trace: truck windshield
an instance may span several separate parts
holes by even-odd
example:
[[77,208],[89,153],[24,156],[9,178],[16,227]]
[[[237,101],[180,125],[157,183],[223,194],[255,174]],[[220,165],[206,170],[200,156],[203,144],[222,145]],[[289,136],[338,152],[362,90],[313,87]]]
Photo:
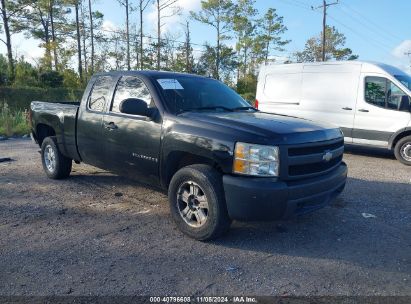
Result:
[[217,80],[204,78],[178,76],[180,77],[168,78],[160,78],[156,79],[162,90],[163,95],[168,108],[175,114],[178,114],[187,111],[229,111],[252,110],[256,110],[239,95],[236,92]]
[[409,89],[411,90],[411,77],[407,75],[394,75],[395,78],[399,81],[405,86]]

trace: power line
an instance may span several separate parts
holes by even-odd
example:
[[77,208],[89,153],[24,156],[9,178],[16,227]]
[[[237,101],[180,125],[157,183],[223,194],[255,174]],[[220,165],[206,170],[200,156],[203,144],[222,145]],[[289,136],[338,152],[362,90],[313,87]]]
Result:
[[[381,47],[388,50],[390,53],[391,49],[391,48],[384,43],[366,35],[362,35],[352,28],[346,25],[340,21],[333,17],[328,14],[329,18],[333,20],[337,23],[349,30],[351,32],[367,41],[378,47]],[[288,5],[312,11],[312,12],[319,13],[318,11],[308,8],[309,7],[303,4],[306,4],[298,0],[279,0],[281,1]],[[369,20],[369,19],[362,15],[357,11],[348,7],[348,5],[340,3],[338,4],[343,5],[347,8],[352,10],[353,11],[358,15],[363,17],[364,19],[369,21],[369,23],[371,23],[376,24],[370,21]],[[377,27],[381,29],[380,25],[375,27]],[[397,36],[395,36],[399,39],[402,39]],[[396,35],[391,35],[394,36]]]
[[338,20],[334,17],[330,15],[329,14],[329,18],[333,20],[337,23],[344,27],[361,38],[366,39],[371,43],[380,48],[385,48],[386,50],[391,51],[391,47],[390,47],[387,45],[378,41],[367,35],[359,33],[357,31]]
[[308,10],[310,10],[310,6],[307,5],[307,4],[297,0],[279,0],[286,4],[303,9]]
[[374,34],[376,36],[381,38],[385,40],[389,40],[397,42],[397,39],[395,38],[391,35],[386,32],[381,31],[379,30],[377,31],[375,26],[374,26],[370,23],[365,21],[365,19],[349,12],[346,7],[343,6],[341,11],[355,22],[363,26],[364,29],[368,29],[369,32]]
[[384,33],[389,37],[391,38],[394,37],[399,40],[400,40],[404,39],[398,36],[394,33],[388,32],[386,28],[382,27],[381,25],[376,22],[373,21],[366,16],[361,13],[347,4],[343,4],[343,6],[360,17],[363,20],[367,22],[380,31],[378,32]]

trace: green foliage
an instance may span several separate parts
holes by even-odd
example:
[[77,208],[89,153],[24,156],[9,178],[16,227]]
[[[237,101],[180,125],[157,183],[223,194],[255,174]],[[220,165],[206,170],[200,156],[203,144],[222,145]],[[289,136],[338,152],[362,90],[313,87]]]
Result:
[[38,75],[38,70],[36,69],[29,63],[24,60],[24,57],[21,57],[17,63],[15,69],[15,79],[13,85],[13,86],[18,87],[22,87],[39,86]]
[[27,111],[13,111],[9,109],[7,103],[4,103],[0,110],[0,136],[18,136],[28,134],[30,133],[30,128],[27,121]]
[[[72,34],[74,29],[73,23],[68,18],[71,14],[71,7],[75,1],[69,0],[35,0],[37,1],[19,0],[21,1],[29,3],[29,5],[25,5],[22,11],[22,17],[15,23],[19,25],[19,29],[25,31],[26,35],[30,37],[41,41],[41,47],[45,49],[44,56],[40,62],[43,69],[48,70],[52,70],[53,66],[53,59],[56,64],[58,60],[55,55],[59,54],[59,49],[63,46],[64,40]],[[56,69],[59,67],[55,66],[53,67]]]
[[[353,55],[351,48],[344,48],[345,43],[346,39],[345,35],[341,33],[334,27],[326,26],[326,39],[325,54],[326,60],[354,60],[358,58],[358,55]],[[322,60],[322,32],[319,36],[313,37],[307,40],[304,50],[300,52],[296,52],[294,55],[297,62],[313,62]]]
[[42,88],[28,87],[24,88],[6,87],[0,87],[0,107],[4,107],[6,103],[12,112],[28,110],[30,106],[31,101],[44,101],[51,102],[74,101],[79,101],[82,95],[83,90],[77,90],[62,88]]
[[235,51],[230,47],[223,45],[220,46],[220,72],[218,72],[216,67],[215,60],[217,56],[217,51],[216,47],[211,47],[210,45],[206,45],[206,50],[200,57],[195,68],[195,72],[199,74],[207,76],[211,76],[217,79],[224,79],[227,84],[227,79],[231,78],[231,74],[235,69],[237,65]]
[[63,80],[63,84],[65,88],[70,89],[79,90],[83,87],[82,86],[81,82],[77,73],[71,69],[65,69],[62,74]]
[[7,83],[8,79],[8,63],[6,57],[1,54],[0,55],[0,85],[4,85]]
[[62,76],[59,72],[53,71],[47,71],[40,74],[39,77],[40,84],[44,87],[48,87],[52,88],[61,87],[63,84],[63,74]]
[[224,49],[221,44],[222,42],[231,38],[229,34],[232,28],[232,22],[234,5],[231,0],[203,0],[201,3],[202,9],[199,13],[190,12],[192,18],[200,22],[211,26],[215,28],[216,32],[216,47],[213,52],[214,54],[212,62],[214,66],[213,77],[220,80],[220,69],[222,69],[222,62],[223,52],[228,50],[226,48]]
[[283,51],[284,49],[283,47],[291,41],[289,40],[284,40],[280,37],[286,30],[287,32],[287,27],[283,23],[283,17],[278,15],[275,8],[269,8],[264,17],[260,20],[262,32],[259,38],[263,47],[259,50],[266,64],[268,62],[270,54],[270,50],[273,49],[279,51]]
[[237,87],[237,91],[239,94],[243,94],[249,92],[255,92],[256,90],[258,77],[253,74],[246,74],[245,76],[239,79],[238,78]]
[[257,26],[256,21],[254,18],[257,14],[257,10],[254,8],[255,2],[254,0],[239,0],[234,9],[234,15],[232,20],[233,26],[233,30],[236,34],[237,38],[236,48],[238,60],[238,69],[242,71],[244,76],[247,72],[247,69],[250,58],[250,50],[253,45],[253,41],[255,37],[256,33]]
[[257,85],[257,78],[258,77],[253,74],[250,73],[237,80],[237,92],[245,99],[252,104],[254,104]]

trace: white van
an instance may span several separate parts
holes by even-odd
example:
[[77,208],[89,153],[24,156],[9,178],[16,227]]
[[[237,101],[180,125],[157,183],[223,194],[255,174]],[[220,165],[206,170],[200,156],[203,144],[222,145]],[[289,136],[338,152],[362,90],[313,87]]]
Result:
[[388,65],[377,63],[353,61],[345,62],[330,62],[272,65],[262,66],[259,73],[256,98],[256,106],[262,111],[290,115],[303,118],[330,123],[340,127],[344,134],[346,143],[384,147],[394,150],[397,159],[407,165],[411,165],[411,77],[397,68]]

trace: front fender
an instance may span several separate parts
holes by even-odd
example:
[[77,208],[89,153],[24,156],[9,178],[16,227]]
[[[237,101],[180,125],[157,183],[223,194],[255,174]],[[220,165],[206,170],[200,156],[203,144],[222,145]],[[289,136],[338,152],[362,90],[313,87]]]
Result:
[[167,165],[167,162],[172,161],[171,155],[176,152],[185,153],[203,158],[209,160],[217,165],[223,173],[232,173],[232,164],[234,145],[232,138],[224,134],[198,127],[179,124],[165,129],[163,133],[162,144],[162,151],[160,163],[160,170],[163,180]]

